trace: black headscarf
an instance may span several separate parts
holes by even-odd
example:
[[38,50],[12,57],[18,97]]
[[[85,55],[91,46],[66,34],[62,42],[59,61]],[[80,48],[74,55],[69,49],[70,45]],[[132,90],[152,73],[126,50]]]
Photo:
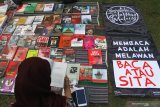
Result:
[[51,76],[51,70],[49,62],[47,60],[39,58],[40,57],[33,57],[31,58],[25,59],[20,65],[18,69],[18,73],[15,84],[15,93],[16,103],[12,106],[15,107],[65,107],[66,103],[66,98],[62,96],[56,94],[52,92],[51,93],[51,89],[50,85],[51,81],[50,74]]

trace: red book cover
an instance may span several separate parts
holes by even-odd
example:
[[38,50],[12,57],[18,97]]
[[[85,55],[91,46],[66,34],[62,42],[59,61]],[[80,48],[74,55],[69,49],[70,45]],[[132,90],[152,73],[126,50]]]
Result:
[[7,44],[11,37],[11,34],[3,34],[1,35],[0,36],[0,45],[7,45]]
[[81,15],[79,14],[73,14],[71,17],[71,23],[74,24],[80,24],[81,22]]
[[62,35],[64,36],[60,36],[59,48],[70,48],[71,46],[71,42],[72,36]]
[[57,24],[61,24],[61,15],[53,15],[53,22],[51,23]]
[[80,66],[80,73],[79,80],[87,80],[92,81],[92,66],[83,64],[81,65]]
[[89,65],[96,64],[102,64],[102,53],[100,49],[89,49],[88,52]]
[[83,45],[85,49],[91,49],[95,47],[94,38],[93,36],[85,36],[84,40],[84,44]]
[[20,62],[16,61],[10,61],[7,68],[5,72],[5,77],[14,78],[15,78],[16,74],[17,74],[18,68],[20,64]]
[[50,47],[42,47],[44,48],[39,48],[38,58],[39,57],[43,57],[50,58]]
[[43,47],[47,47],[49,39],[49,37],[45,36],[38,36],[36,46],[36,48]]
[[8,61],[0,61],[0,77],[2,77],[8,65]]
[[5,46],[2,51],[0,55],[0,59],[3,60],[12,60],[16,52],[17,48],[17,46]]
[[47,26],[52,24],[53,20],[53,16],[51,15],[45,15],[44,20],[43,18],[42,24],[47,25]]
[[19,47],[17,50],[17,51],[14,57],[13,61],[23,61],[26,57],[28,50],[28,48],[23,47]]

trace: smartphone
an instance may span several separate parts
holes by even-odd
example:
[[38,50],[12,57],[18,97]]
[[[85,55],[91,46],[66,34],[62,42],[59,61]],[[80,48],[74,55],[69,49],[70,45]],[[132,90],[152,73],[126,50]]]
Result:
[[76,91],[76,95],[77,103],[78,107],[87,106],[87,101],[84,87],[80,87],[82,88],[77,88]]

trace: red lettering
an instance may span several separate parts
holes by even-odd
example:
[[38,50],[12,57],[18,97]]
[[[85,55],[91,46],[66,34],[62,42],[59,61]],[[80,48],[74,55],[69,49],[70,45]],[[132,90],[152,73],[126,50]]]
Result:
[[124,67],[125,69],[128,65],[131,69],[133,67],[126,61],[125,60]]
[[146,62],[144,62],[143,69],[149,67],[151,69],[153,68]]
[[153,77],[154,75],[153,71],[152,70],[151,68],[150,71],[151,74],[148,73],[146,69],[145,72],[149,77]]
[[119,68],[122,68],[123,66],[124,65],[120,62],[122,61],[117,61],[117,64]]
[[136,68],[134,69],[130,69],[133,70],[136,76],[138,76],[138,75],[137,71],[140,70]]
[[130,71],[127,69],[126,70],[126,75],[125,73],[126,77],[128,74],[131,75],[132,75]]
[[126,79],[126,76],[121,76],[120,75],[119,80],[124,83],[119,85],[122,86],[127,86],[128,85],[128,81],[124,79]]
[[139,79],[143,77],[137,77],[139,76],[135,77],[132,77],[136,79],[137,79],[138,85],[141,86],[140,80]]
[[129,78],[131,87],[132,86],[133,86],[132,80],[130,76]]
[[143,75],[146,76],[141,69],[139,71],[140,75],[138,76],[142,77]]
[[133,62],[132,60],[132,66],[135,68],[139,69],[141,67],[136,67],[134,63],[137,62],[138,62],[138,60],[134,60]]
[[146,87],[150,84],[154,86],[157,86],[148,78],[146,78],[146,83],[145,81],[146,84],[145,85]]

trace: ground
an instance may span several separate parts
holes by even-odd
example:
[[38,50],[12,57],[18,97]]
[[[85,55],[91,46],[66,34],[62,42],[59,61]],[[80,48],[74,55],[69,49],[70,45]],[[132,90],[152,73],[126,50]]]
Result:
[[[125,4],[131,4],[137,6],[140,10],[142,14],[144,17],[145,22],[148,28],[149,32],[152,36],[158,50],[160,50],[160,16],[160,0],[79,0],[80,2],[84,1],[85,2],[89,2],[89,1],[93,2],[106,3]],[[158,98],[154,98],[138,97],[118,97],[114,96],[112,86],[110,82],[109,83],[109,104],[107,105],[92,105],[89,107],[126,107],[127,100],[128,101],[159,101],[159,99]],[[8,96],[0,95],[0,107],[8,107],[9,104],[14,101],[14,97],[12,96]],[[4,0],[0,0],[1,2]],[[27,0],[30,1],[32,0]],[[59,1],[61,0],[56,0]],[[42,0],[44,1],[46,0]]]

